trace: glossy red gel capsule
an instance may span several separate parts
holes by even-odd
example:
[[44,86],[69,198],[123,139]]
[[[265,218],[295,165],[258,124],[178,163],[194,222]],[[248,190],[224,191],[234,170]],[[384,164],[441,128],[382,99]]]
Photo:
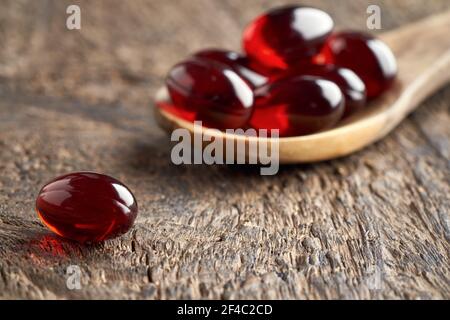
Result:
[[134,196],[126,186],[114,178],[104,175],[91,172],[78,172],[59,177],[46,184],[41,190],[36,201],[36,209],[40,218],[47,227],[60,236],[80,242],[99,242],[125,233],[131,228],[137,215],[138,207]]
[[249,85],[231,68],[225,64],[202,58],[193,58],[178,64],[170,71],[166,82],[172,101],[176,107],[184,109],[191,112],[195,112],[195,119],[203,121],[203,125],[210,127],[222,129],[232,129],[244,127],[252,113],[254,98],[253,92]]
[[331,33],[334,26],[332,18],[325,12],[316,8],[297,6],[289,6],[272,10],[256,19],[245,29],[243,39],[243,48],[250,59],[269,69],[280,69],[284,70],[305,60],[309,61],[321,50],[327,38]]
[[342,90],[345,98],[345,109],[344,116],[350,115],[362,109],[366,102],[366,90],[365,85],[361,79],[350,69],[337,67],[332,65],[313,65],[305,65],[288,71],[288,72],[274,78],[276,79],[291,78],[297,76],[303,76],[307,75],[320,77],[333,82]]
[[359,32],[352,32],[351,31],[337,33],[331,36],[328,40],[322,52],[322,56],[326,63],[333,64],[350,69],[356,73],[362,80],[365,84],[368,98],[375,98],[391,87],[397,74],[397,65],[396,60],[391,50],[386,44],[370,35]]
[[249,59],[246,57],[236,52],[232,51],[223,50],[217,49],[208,49],[197,52],[192,56],[194,57],[208,59],[218,62],[222,63],[228,66],[232,69],[240,76],[253,88],[260,86],[267,83],[268,79],[251,68]]
[[251,126],[256,129],[279,129],[281,137],[304,135],[313,133],[333,127],[342,117],[344,110],[344,98],[342,93],[338,86],[332,82],[321,78],[306,76],[300,76],[272,82],[258,89],[256,93],[255,109],[250,122]]

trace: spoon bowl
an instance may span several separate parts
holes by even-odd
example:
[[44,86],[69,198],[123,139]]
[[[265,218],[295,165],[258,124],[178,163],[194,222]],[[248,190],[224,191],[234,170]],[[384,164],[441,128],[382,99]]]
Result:
[[[278,150],[280,163],[303,163],[327,160],[348,155],[361,149],[383,138],[414,110],[418,107],[423,100],[450,81],[450,38],[448,34],[450,27],[450,10],[441,14],[432,16],[425,19],[382,34],[378,37],[390,47],[396,57],[399,71],[396,81],[392,88],[385,93],[379,98],[373,101],[362,111],[344,120],[335,128],[309,135],[301,136],[276,138],[266,138],[227,133],[219,130],[200,127],[189,121],[183,119],[159,107],[154,108],[157,122],[164,130],[171,132],[178,128],[185,128],[192,134],[200,134],[208,136],[208,141],[220,139],[224,149],[230,146],[234,148],[240,143],[247,145],[247,151],[252,143],[265,143],[271,152],[274,145]],[[166,88],[161,88],[156,95],[156,104],[160,105],[170,100]],[[248,155],[260,160],[258,154]]]

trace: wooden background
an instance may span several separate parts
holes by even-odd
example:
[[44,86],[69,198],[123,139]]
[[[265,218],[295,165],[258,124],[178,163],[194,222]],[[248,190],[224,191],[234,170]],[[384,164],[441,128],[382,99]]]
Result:
[[[394,132],[381,142],[347,158],[313,165],[284,166],[276,177],[260,177],[256,168],[225,166],[175,166],[171,164],[168,137],[157,128],[152,117],[152,97],[172,65],[194,50],[214,46],[239,49],[241,29],[263,10],[288,1],[258,0],[174,0],[92,1],[0,0],[0,298],[131,298],[144,299],[191,298],[281,298],[285,299],[362,298],[417,299],[450,298],[450,222],[450,117],[449,113],[450,87],[445,88],[428,100]],[[34,211],[34,199],[40,187],[54,176],[77,170],[92,170],[113,175],[127,184],[137,197],[141,211],[133,230],[124,236],[95,246],[83,246],[56,238],[40,223]],[[376,2],[382,7],[382,25],[386,30],[450,8],[449,0],[369,1],[313,1],[314,5],[330,11],[339,27],[365,29],[367,5]],[[70,31],[65,28],[66,6],[73,3],[80,4],[82,12],[82,30]],[[70,291],[66,286],[66,268],[77,264],[82,270],[82,289]]]

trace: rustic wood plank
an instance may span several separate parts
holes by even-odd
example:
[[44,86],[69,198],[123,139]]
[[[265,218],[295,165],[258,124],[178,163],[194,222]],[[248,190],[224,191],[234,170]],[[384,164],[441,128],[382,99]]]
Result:
[[[262,177],[251,167],[174,166],[170,162],[167,138],[152,119],[151,97],[161,84],[168,68],[187,53],[206,46],[239,47],[240,31],[254,15],[274,5],[274,1],[207,0],[185,1],[74,1],[82,7],[82,31],[65,30],[65,10],[70,1],[45,1],[5,0],[0,13],[0,224],[0,298],[129,298],[152,299],[181,298],[293,298],[297,299],[354,298],[450,298],[449,264],[450,160],[450,88],[445,88],[430,99],[386,139],[348,158],[312,165],[284,166],[276,177]],[[140,204],[140,213],[134,229],[123,237],[94,246],[83,246],[54,237],[42,226],[34,212],[34,199],[41,185],[56,175],[75,170],[92,170],[112,174],[134,190]],[[450,7],[449,1],[379,1],[383,14],[383,28],[389,29]],[[313,1],[315,5],[331,12],[340,27],[365,28],[365,10],[371,1],[345,1],[337,7],[334,1]],[[66,270],[69,265],[79,265],[82,271],[82,289],[70,291],[66,286]]]

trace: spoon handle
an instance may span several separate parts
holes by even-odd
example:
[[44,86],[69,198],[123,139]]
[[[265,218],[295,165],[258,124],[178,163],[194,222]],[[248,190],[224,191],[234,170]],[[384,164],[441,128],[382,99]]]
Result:
[[400,97],[388,112],[390,125],[386,129],[388,132],[410,113],[419,106],[422,101],[449,81],[450,81],[450,10],[441,14],[432,16],[428,18],[384,34],[381,37],[392,49],[397,58],[399,69],[399,83],[401,83],[401,87],[397,89],[402,91]]

